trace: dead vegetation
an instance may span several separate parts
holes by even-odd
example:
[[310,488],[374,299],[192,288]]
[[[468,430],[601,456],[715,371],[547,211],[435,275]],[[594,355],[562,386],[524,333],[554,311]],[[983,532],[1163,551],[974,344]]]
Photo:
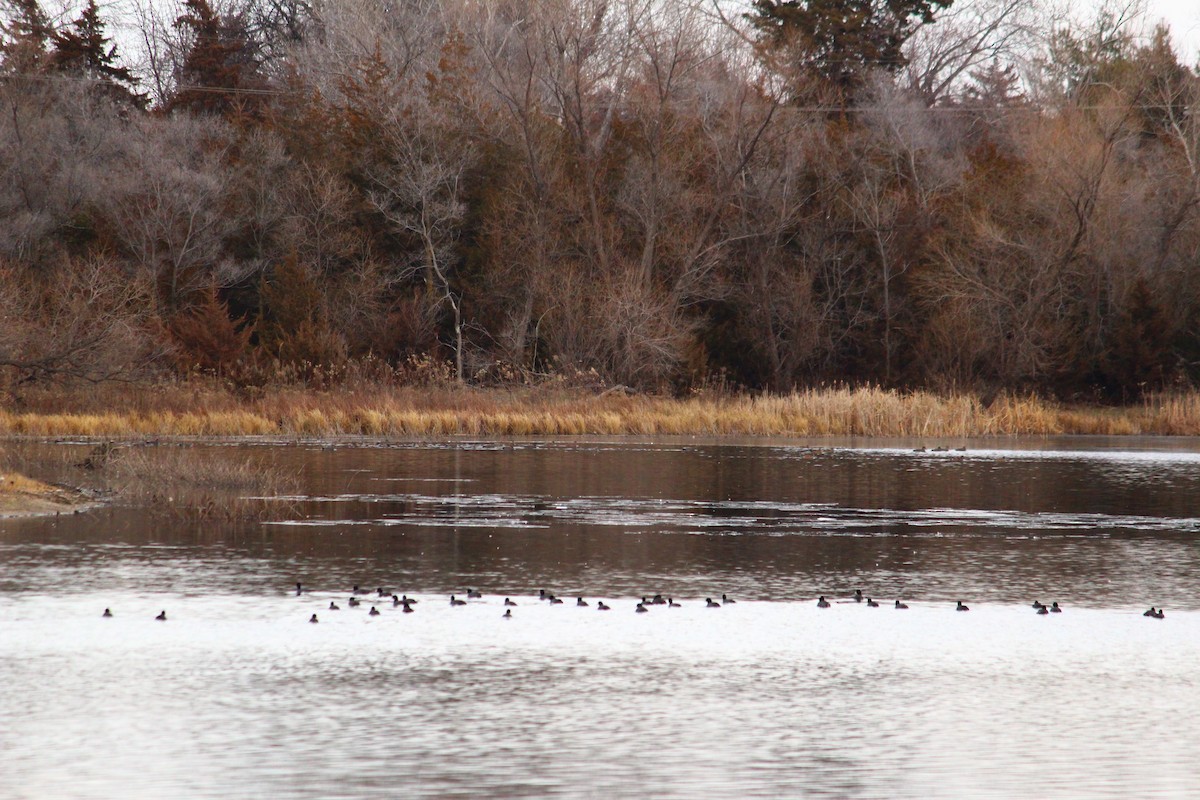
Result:
[[[1005,394],[987,400],[970,393],[939,394],[866,388],[823,388],[782,395],[702,394],[681,398],[547,386],[500,389],[455,388],[357,384],[333,392],[279,387],[248,396],[209,380],[137,390],[117,386],[75,394],[61,391],[41,397],[25,395],[22,410],[0,410],[0,435],[41,437],[70,436],[128,439],[150,436],[193,437],[394,437],[623,435],[975,437],[1022,435],[1200,435],[1200,393],[1153,394],[1134,406],[1115,407],[1065,404],[1029,395]],[[232,464],[211,463],[208,454],[191,465],[183,454],[154,457],[181,461],[157,465],[180,481],[195,475],[197,484],[227,485],[237,471]],[[98,450],[79,463],[98,472],[135,476],[137,469],[131,460],[156,450],[127,449],[116,457]]]
[[106,470],[105,482],[121,502],[163,510],[174,515],[204,518],[261,518],[281,508],[268,498],[295,493],[296,482],[276,466],[257,462],[246,456],[210,450],[201,453],[188,447],[122,447]]
[[0,471],[0,517],[52,514],[71,512],[86,506],[90,499],[85,493],[60,486],[51,485],[6,468]]
[[[156,443],[103,441],[79,457],[78,447],[47,448],[43,442],[10,442],[4,449],[0,469],[6,479],[0,487],[0,494],[38,496],[77,507],[84,504],[113,503],[144,507],[167,516],[200,519],[259,519],[285,508],[269,498],[295,493],[296,480],[266,458],[214,447],[201,452],[190,446],[161,445]],[[46,482],[21,477],[26,474],[43,476]]]
[[[934,392],[951,387],[1130,403],[1166,388],[1200,385],[1200,75],[1136,2],[1068,18],[1041,2],[874,2],[859,24],[882,29],[824,41],[822,31],[843,30],[843,3],[740,3],[705,0],[567,0],[527,3],[238,0],[225,2],[79,4],[5,0],[0,12],[0,392],[63,382],[145,382],[206,373],[253,391],[299,379],[321,390],[357,364],[376,363],[416,383],[441,370],[451,382],[485,386],[503,375],[592,373],[605,382],[667,395],[721,382],[755,393],[845,383]],[[123,418],[61,422],[103,430],[171,428],[193,433],[352,429],[372,433],[689,427],[673,409],[653,424],[549,408],[551,418],[524,419],[521,407],[476,415],[410,417],[406,399],[388,396],[344,417],[326,403],[317,415],[127,419],[128,405],[110,404]],[[874,426],[874,407],[861,419],[805,417],[814,429]],[[791,431],[790,423],[748,408],[737,425]],[[1050,407],[1044,427],[1107,425],[1102,416],[1074,422]]]

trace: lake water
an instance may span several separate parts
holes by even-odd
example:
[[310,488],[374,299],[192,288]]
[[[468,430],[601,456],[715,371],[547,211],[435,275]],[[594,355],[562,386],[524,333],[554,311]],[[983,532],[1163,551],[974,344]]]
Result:
[[[243,446],[246,455],[295,470],[302,490],[265,523],[193,523],[125,507],[47,519],[0,520],[0,798],[906,797],[1200,797],[1200,444],[1194,441],[1069,439],[973,444],[966,452],[913,453],[916,442],[709,443],[685,441],[485,442]],[[376,597],[376,587],[420,598],[411,615]],[[683,604],[635,614],[637,599],[657,592]],[[1063,604],[1063,614],[1035,615],[1034,599]],[[457,608],[447,600],[471,587],[484,595]],[[712,610],[703,599],[724,594],[739,602]],[[346,603],[355,584],[370,592],[356,609]],[[537,600],[539,588],[566,598],[560,606]],[[1165,620],[1142,616],[1149,606],[1165,607]],[[860,587],[879,608],[850,599]],[[519,604],[502,619],[506,595]]]

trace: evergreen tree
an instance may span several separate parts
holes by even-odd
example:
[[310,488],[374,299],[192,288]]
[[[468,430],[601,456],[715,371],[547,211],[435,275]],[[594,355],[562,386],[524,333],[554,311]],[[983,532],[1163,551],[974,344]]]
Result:
[[1064,97],[1082,105],[1088,105],[1110,92],[1113,86],[1121,81],[1136,47],[1135,37],[1128,28],[1127,20],[1107,11],[1100,13],[1092,30],[1079,31],[1068,27],[1057,30],[1050,35],[1046,56],[1035,60],[1046,86],[1062,93]]
[[103,21],[100,17],[96,0],[89,0],[79,17],[67,27],[52,34],[54,48],[48,58],[49,66],[58,71],[97,82],[100,89],[117,103],[144,109],[148,101],[146,96],[133,90],[138,81],[126,67],[118,66],[117,47],[105,34]]
[[972,83],[966,87],[963,94],[965,104],[972,107],[991,109],[1019,107],[1027,102],[1021,86],[1020,75],[1012,64],[1001,67],[997,60],[993,60],[987,66],[968,72]]
[[6,0],[8,23],[0,22],[0,72],[11,74],[28,74],[37,72],[44,68],[47,55],[47,47],[52,34],[52,27],[37,0]]
[[871,71],[877,69],[893,72],[906,64],[902,46],[919,25],[933,23],[935,11],[948,8],[953,0],[756,0],[747,18],[760,33],[761,43],[774,54],[780,54],[802,93],[804,80],[814,80],[819,89],[831,89],[842,106],[851,102]]
[[230,116],[246,112],[257,114],[262,106],[262,94],[265,84],[258,72],[259,64],[243,18],[218,15],[207,0],[187,0],[184,6],[187,13],[176,19],[175,26],[187,35],[189,45],[178,75],[176,92],[167,105],[167,111],[185,110],[199,114]]

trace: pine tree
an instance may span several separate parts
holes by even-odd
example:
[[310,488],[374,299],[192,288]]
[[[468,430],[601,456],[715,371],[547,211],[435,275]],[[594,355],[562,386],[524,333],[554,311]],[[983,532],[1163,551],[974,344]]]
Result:
[[1001,67],[997,60],[993,60],[987,66],[969,72],[971,83],[964,91],[964,100],[967,105],[979,108],[1010,108],[1020,106],[1026,103],[1026,98],[1021,88],[1020,75],[1012,64]]
[[0,23],[0,73],[15,74],[30,74],[38,72],[44,68],[47,57],[47,47],[52,34],[52,27],[37,0],[9,0],[12,9],[11,20],[6,24]]
[[54,49],[48,56],[48,65],[57,71],[96,82],[102,92],[118,103],[144,109],[148,101],[146,96],[135,91],[137,80],[126,67],[118,66],[117,47],[105,34],[103,21],[100,17],[96,0],[89,0],[79,17],[67,27],[52,34]]
[[190,43],[178,76],[178,89],[167,105],[168,112],[184,110],[199,114],[230,116],[246,112],[256,114],[262,105],[260,93],[266,87],[258,72],[259,65],[244,20],[239,16],[225,17],[218,14],[207,0],[187,0],[184,5],[187,12],[176,20],[175,26],[188,35]]
[[949,7],[953,0],[756,0],[747,18],[760,34],[760,43],[775,54],[781,56],[798,85],[813,78],[819,89],[832,89],[842,106],[852,102],[855,94],[863,86],[870,71],[877,69],[893,72],[906,64],[902,46],[919,25],[933,23],[935,11]]

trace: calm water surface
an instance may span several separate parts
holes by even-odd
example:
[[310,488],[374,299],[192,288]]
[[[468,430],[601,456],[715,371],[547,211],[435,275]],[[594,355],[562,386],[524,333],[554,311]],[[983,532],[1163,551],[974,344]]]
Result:
[[[448,444],[246,446],[245,454],[296,471],[302,488],[267,524],[195,524],[124,507],[53,519],[0,520],[0,798],[351,797],[1200,797],[1200,444],[1193,441],[1080,439],[1006,443],[1002,449],[913,453],[914,442],[774,445],[622,442],[463,442]],[[374,596],[379,586],[421,599],[411,615]],[[674,595],[684,606],[634,614],[637,597]],[[1066,613],[1037,617],[1032,600],[1062,602]],[[453,609],[446,598],[469,587],[485,595]],[[346,604],[354,583],[373,591],[357,609]],[[881,601],[880,609],[849,600],[856,587]],[[726,593],[739,603],[709,610],[703,600]],[[555,607],[535,599],[542,587],[568,599]],[[1141,616],[1150,604],[1167,608],[1164,621]],[[505,595],[518,602],[511,620],[501,619]]]

